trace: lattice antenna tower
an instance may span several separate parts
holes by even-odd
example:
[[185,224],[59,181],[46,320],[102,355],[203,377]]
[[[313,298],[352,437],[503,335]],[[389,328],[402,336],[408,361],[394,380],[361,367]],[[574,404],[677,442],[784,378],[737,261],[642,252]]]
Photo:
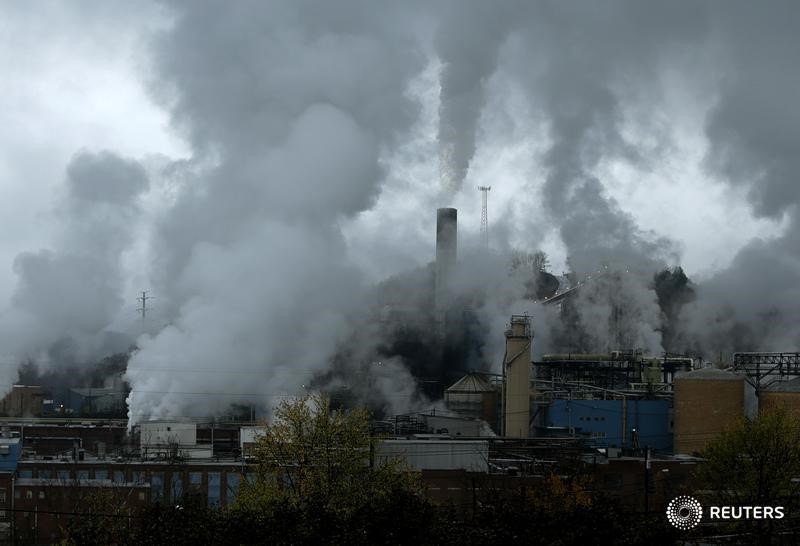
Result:
[[136,310],[141,313],[141,317],[142,325],[144,325],[146,320],[147,308],[147,301],[148,301],[154,298],[148,295],[148,291],[142,291],[140,296],[135,299],[141,303],[141,307]]
[[481,218],[480,233],[482,248],[487,251],[489,246],[488,221],[488,193],[491,189],[491,186],[478,186],[478,190],[482,192],[482,203]]

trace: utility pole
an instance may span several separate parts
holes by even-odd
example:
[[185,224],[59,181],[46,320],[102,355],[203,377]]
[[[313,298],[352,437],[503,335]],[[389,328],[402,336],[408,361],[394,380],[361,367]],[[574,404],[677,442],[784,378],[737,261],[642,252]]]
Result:
[[650,454],[650,450],[648,446],[645,450],[645,459],[644,482],[644,506],[645,514],[649,514],[649,505],[650,483],[650,471],[651,467]]
[[482,192],[482,200],[481,223],[480,229],[481,243],[484,250],[488,250],[489,245],[488,230],[488,193],[491,189],[491,186],[478,186],[478,190]]
[[142,325],[144,326],[146,319],[147,306],[146,302],[154,297],[147,295],[147,291],[142,291],[140,296],[136,300],[140,302],[141,306],[137,309],[141,314]]

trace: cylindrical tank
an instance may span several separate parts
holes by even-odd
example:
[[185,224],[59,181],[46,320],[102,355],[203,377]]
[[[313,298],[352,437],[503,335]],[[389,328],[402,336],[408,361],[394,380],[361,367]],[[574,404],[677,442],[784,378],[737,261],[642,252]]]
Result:
[[532,330],[529,317],[521,315],[512,315],[509,327],[506,331],[506,355],[504,365],[505,384],[504,393],[504,436],[523,438],[529,437],[530,391]]
[[702,452],[708,444],[745,415],[745,384],[743,376],[727,371],[711,368],[705,368],[699,370],[677,374],[674,380],[674,453],[690,454]]
[[495,387],[480,375],[475,373],[469,373],[445,390],[444,398],[447,409],[465,417],[483,419],[493,427],[496,427],[496,409],[497,397]]
[[457,208],[438,208],[437,213],[436,239],[435,288],[435,307],[439,315],[443,315],[449,305],[451,293],[451,280],[457,263]]
[[771,385],[759,393],[758,404],[759,413],[779,408],[785,409],[789,413],[795,417],[800,419],[800,379],[792,379],[794,380],[779,382]]

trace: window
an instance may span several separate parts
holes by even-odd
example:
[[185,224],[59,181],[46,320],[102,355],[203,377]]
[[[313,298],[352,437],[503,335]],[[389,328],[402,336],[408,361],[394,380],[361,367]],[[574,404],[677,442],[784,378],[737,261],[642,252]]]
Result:
[[220,472],[208,472],[208,505],[211,506],[219,504],[220,500]]
[[38,494],[38,498],[40,499],[44,499],[45,497],[45,492],[42,490],[40,490]]
[[78,470],[76,473],[76,479],[79,480],[88,480],[89,478],[89,471],[87,470]]
[[240,477],[239,473],[233,473],[229,472],[226,476],[227,483],[226,498],[227,503],[231,503],[235,499],[238,492]]
[[257,474],[251,472],[246,474],[246,479],[248,483],[253,484],[256,482]]
[[125,475],[123,471],[114,471],[113,474],[113,482],[116,483],[124,483],[125,481]]
[[6,489],[4,488],[0,488],[0,504],[5,504],[6,502]]
[[174,473],[172,476],[172,500],[177,502],[182,498],[183,494],[182,480],[182,476],[178,473]]
[[38,477],[41,479],[51,479],[52,477],[52,472],[49,470],[40,469],[38,472]]
[[202,473],[198,472],[190,472],[189,475],[189,482],[191,486],[200,487],[202,484]]
[[33,476],[33,471],[31,470],[19,470],[18,474],[20,478],[32,478]]
[[139,492],[138,494],[138,498],[140,501],[144,501],[145,499],[145,493],[143,492]]
[[20,499],[21,497],[21,491],[18,489],[17,488],[14,492],[14,498],[16,499]]
[[63,481],[68,481],[70,478],[70,471],[68,470],[57,470],[56,475],[57,479]]
[[154,501],[159,501],[163,498],[164,480],[164,472],[151,472],[151,499]]
[[108,478],[108,471],[106,470],[95,470],[95,479],[102,480],[107,480]]
[[133,471],[132,474],[132,481],[137,484],[141,484],[145,482],[145,477],[144,472],[140,471]]
[[26,499],[33,499],[33,491],[29,489],[25,491]]

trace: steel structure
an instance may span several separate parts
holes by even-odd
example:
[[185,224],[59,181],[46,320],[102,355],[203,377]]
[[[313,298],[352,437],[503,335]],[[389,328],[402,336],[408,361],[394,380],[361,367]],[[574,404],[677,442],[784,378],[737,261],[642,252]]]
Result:
[[481,242],[483,249],[488,249],[489,244],[488,233],[488,193],[491,189],[491,186],[479,186],[478,188],[482,193],[482,200],[481,223],[480,230]]
[[576,383],[581,383],[604,389],[615,389],[624,390],[629,389],[631,383],[640,382],[642,366],[641,357],[635,358],[603,361],[591,358],[583,359],[578,354],[574,358],[567,360],[541,361],[534,364],[536,371],[536,381],[549,381],[555,384],[567,382]]
[[738,352],[733,354],[733,364],[734,370],[744,372],[747,381],[758,391],[775,382],[800,376],[800,352]]

